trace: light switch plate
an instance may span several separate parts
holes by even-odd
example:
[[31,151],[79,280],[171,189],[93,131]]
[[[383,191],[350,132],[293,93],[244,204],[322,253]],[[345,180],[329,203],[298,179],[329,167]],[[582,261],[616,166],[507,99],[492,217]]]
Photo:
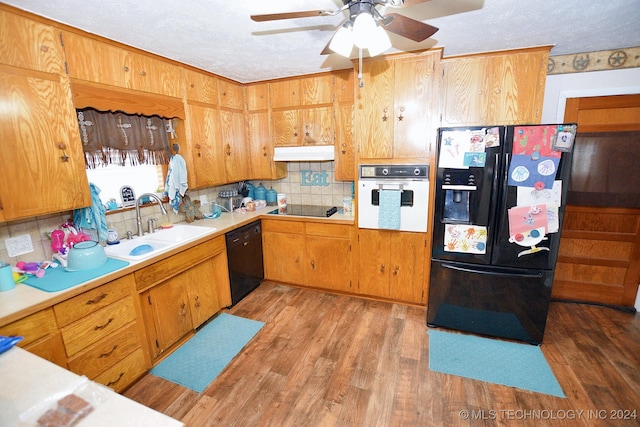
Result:
[[26,234],[7,239],[5,239],[5,244],[7,251],[9,257],[14,257],[25,254],[30,253],[34,251],[32,241],[30,235]]

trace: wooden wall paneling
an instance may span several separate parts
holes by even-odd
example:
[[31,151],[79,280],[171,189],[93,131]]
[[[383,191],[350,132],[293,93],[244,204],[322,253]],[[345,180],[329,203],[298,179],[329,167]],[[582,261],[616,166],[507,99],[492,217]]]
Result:
[[586,301],[624,306],[633,306],[640,276],[640,210],[590,207],[576,207],[568,206],[566,209],[552,296],[557,298]]

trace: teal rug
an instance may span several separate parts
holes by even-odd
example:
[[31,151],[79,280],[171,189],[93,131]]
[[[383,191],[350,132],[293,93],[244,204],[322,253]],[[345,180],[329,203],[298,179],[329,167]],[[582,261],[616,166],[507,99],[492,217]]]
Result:
[[464,334],[451,333],[429,329],[429,369],[435,371],[513,387],[565,398],[564,393],[547,362],[539,346],[510,342]]
[[265,323],[223,313],[222,313],[199,331],[188,341],[149,372],[157,376],[189,388],[199,393],[203,391],[254,336],[262,327]]

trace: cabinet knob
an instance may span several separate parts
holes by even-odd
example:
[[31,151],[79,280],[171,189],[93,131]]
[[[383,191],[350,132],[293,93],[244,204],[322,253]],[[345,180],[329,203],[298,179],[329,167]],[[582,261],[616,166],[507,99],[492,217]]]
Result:
[[384,273],[385,271],[385,266],[383,263],[380,268],[381,273]]
[[398,275],[399,271],[399,266],[396,265],[394,268],[393,273],[393,275]]
[[388,120],[388,116],[387,115],[388,109],[386,108],[383,109],[382,121],[385,122]]
[[124,72],[128,72],[129,71],[129,67],[128,66],[124,66],[123,69]]
[[311,262],[311,266],[314,270],[315,268],[315,261],[312,260]]
[[400,113],[398,117],[398,121],[404,121],[402,120],[406,117],[403,116],[403,112],[405,111],[404,107],[400,107]]
[[195,302],[194,306],[197,308],[198,308],[202,305],[201,304],[199,300],[199,296],[195,296]]
[[146,76],[147,75],[146,71],[143,70],[139,73],[143,76]]

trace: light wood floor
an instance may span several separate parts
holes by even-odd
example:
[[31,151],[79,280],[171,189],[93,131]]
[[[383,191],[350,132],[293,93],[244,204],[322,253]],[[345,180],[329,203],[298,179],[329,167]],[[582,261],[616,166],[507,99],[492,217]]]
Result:
[[[228,313],[265,322],[265,326],[220,375],[201,394],[148,374],[126,392],[126,396],[184,422],[186,426],[395,426],[590,425],[597,426],[640,425],[640,316],[596,306],[552,302],[542,350],[566,395],[566,399],[429,371],[429,345],[424,308],[368,300],[267,283],[263,284]],[[635,409],[635,419],[611,421],[614,416],[632,416]]]

